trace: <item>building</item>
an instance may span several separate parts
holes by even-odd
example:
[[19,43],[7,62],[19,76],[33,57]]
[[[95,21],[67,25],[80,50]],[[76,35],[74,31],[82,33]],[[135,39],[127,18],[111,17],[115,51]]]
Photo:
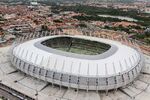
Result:
[[[12,53],[11,61],[14,66],[19,70],[27,74],[42,80],[61,86],[74,88],[78,89],[91,90],[109,90],[118,88],[126,85],[133,81],[140,73],[141,69],[144,65],[144,60],[142,55],[140,51],[136,49],[136,45],[133,41],[125,39],[120,39],[127,42],[121,43],[117,41],[111,40],[106,36],[99,36],[102,38],[93,37],[78,35],[60,35],[48,36],[47,37],[48,33],[41,33],[44,35],[39,35],[40,33],[32,35],[17,40],[16,43],[12,49]],[[43,36],[47,36],[41,38],[35,39],[35,37]],[[34,40],[23,42],[22,41],[30,39],[29,38]]]

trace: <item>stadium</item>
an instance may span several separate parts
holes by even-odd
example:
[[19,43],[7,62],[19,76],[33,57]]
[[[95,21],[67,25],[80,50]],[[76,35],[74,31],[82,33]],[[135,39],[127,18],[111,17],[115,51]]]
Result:
[[144,59],[142,54],[139,49],[137,44],[133,41],[129,40],[128,38],[124,38],[119,40],[111,37],[105,36],[93,36],[77,35],[55,34],[49,34],[43,33],[42,35],[36,34],[32,34],[29,36],[25,36],[18,39],[11,49],[11,61],[14,67],[15,67],[22,72],[26,73],[28,75],[32,76],[50,83],[65,87],[78,89],[91,90],[105,90],[105,91],[119,88],[124,86],[132,82],[136,79],[144,65]]

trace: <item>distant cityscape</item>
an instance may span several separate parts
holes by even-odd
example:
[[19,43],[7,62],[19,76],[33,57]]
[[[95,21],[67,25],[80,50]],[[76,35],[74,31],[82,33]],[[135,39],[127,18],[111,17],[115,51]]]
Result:
[[53,31],[60,30],[64,31],[71,30],[78,32],[79,31],[85,31],[85,28],[91,31],[91,29],[94,31],[114,31],[113,33],[117,32],[120,36],[122,32],[123,33],[127,35],[131,38],[141,41],[140,44],[142,43],[141,47],[145,50],[149,52],[150,36],[149,34],[150,30],[149,26],[150,20],[150,2],[148,1],[135,1],[131,3],[122,3],[121,1],[117,2],[115,0],[113,1],[101,2],[97,0],[88,0],[84,3],[80,0],[75,2],[67,0],[56,2],[49,0],[28,0],[30,1],[22,0],[1,0],[0,5],[0,26],[1,42],[3,42],[7,41],[11,38],[16,38],[22,35],[26,34],[30,34],[30,32],[47,31]]

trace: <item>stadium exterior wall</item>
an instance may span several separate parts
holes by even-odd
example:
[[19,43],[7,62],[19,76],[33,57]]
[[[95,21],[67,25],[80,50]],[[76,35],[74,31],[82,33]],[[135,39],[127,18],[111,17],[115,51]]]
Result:
[[66,73],[67,74],[59,73],[55,72],[55,71],[44,69],[43,68],[32,64],[27,62],[28,61],[24,61],[13,55],[12,56],[11,61],[13,65],[14,66],[18,67],[16,68],[27,74],[42,80],[45,81],[62,86],[70,87],[78,89],[95,90],[107,90],[116,89],[127,84],[128,84],[134,80],[139,74],[143,65],[144,65],[144,60],[142,55],[142,53],[138,64],[132,69],[126,72],[122,73],[121,73],[118,75],[107,77],[101,77],[97,76],[97,78],[90,77],[86,77],[70,75]]

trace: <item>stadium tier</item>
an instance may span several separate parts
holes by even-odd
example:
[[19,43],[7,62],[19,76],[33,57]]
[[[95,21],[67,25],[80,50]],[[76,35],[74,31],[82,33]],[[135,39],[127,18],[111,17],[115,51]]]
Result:
[[42,42],[42,44],[52,48],[64,51],[69,52],[80,54],[91,55],[95,55],[100,54],[106,51],[110,48],[110,45],[102,43],[95,41],[91,41],[83,39],[76,38],[66,37],[59,37],[51,39],[50,39]]

